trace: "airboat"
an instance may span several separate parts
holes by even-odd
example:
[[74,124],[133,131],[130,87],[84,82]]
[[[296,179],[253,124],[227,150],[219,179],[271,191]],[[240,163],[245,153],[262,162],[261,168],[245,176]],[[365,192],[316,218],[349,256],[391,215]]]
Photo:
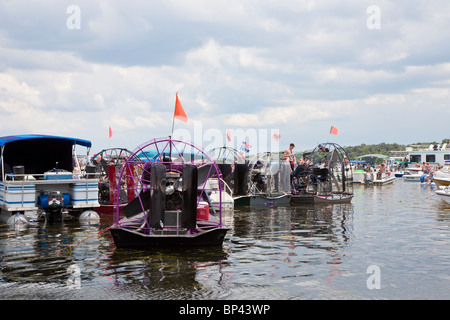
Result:
[[91,145],[90,141],[75,138],[56,136],[28,134],[0,137],[0,221],[7,223],[21,221],[26,224],[31,218],[37,220],[42,218],[49,222],[59,222],[69,215],[82,219],[87,218],[93,221],[98,220],[98,216],[94,210],[99,207],[98,198],[98,180],[90,177],[82,170],[76,150],[76,146],[85,147],[88,155]]
[[[120,200],[116,198],[115,221],[110,230],[117,248],[146,248],[158,246],[217,246],[221,245],[228,229],[223,222],[220,192],[218,205],[213,204],[210,199],[209,179],[218,179],[219,192],[223,190],[222,175],[216,163],[198,147],[191,143],[169,137],[150,140],[137,148],[130,157],[126,159],[120,170],[118,180],[131,181],[127,185],[128,191],[131,186],[136,197],[123,208],[123,217],[121,217],[119,206]],[[124,186],[119,184],[117,188],[117,195],[123,190]]]
[[289,206],[291,197],[290,188],[290,164],[280,159],[278,154],[275,155],[270,152],[266,152],[257,155],[250,159],[247,164],[236,168],[235,173],[235,184],[238,183],[237,194],[235,197],[235,205],[242,206]]
[[[125,148],[116,147],[104,149],[94,154],[90,160],[90,163],[86,167],[86,171],[89,175],[98,179],[98,186],[99,192],[98,197],[100,206],[95,210],[100,214],[108,216],[113,216],[116,205],[116,200],[119,200],[119,208],[122,210],[127,203],[135,198],[133,186],[127,187],[133,183],[131,178],[135,173],[134,171],[128,172],[126,180],[119,180],[118,177],[119,170],[128,157],[132,155],[131,151]],[[117,194],[117,184],[123,184],[119,194]]]
[[350,203],[353,197],[352,171],[344,149],[336,143],[321,143],[312,152],[310,156],[310,162],[306,164],[299,164],[295,169],[293,173],[292,186],[292,194],[291,203]]
[[[216,162],[222,174],[222,181],[224,185],[224,189],[222,192],[222,205],[225,210],[230,211],[234,208],[234,197],[242,193],[246,194],[246,192],[242,191],[242,187],[238,182],[239,173],[243,173],[248,169],[245,163],[245,158],[235,148],[223,146],[214,148],[208,151],[208,155]],[[210,195],[213,202],[218,202],[218,192],[216,187],[216,191]],[[241,180],[246,180],[245,173]],[[209,181],[217,185],[211,178]]]

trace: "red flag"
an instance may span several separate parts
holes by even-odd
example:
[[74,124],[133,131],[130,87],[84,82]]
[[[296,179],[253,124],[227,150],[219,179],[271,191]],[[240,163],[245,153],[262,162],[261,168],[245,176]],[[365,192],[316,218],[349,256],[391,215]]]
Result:
[[227,132],[227,141],[230,142],[231,142],[231,133],[229,129]]
[[109,138],[111,138],[113,134],[111,127],[110,125],[109,127]]
[[174,118],[176,118],[183,121],[183,122],[187,123],[188,119],[188,118],[180,102],[177,93],[176,95],[176,101],[175,105]]
[[338,131],[338,129],[336,127],[332,126],[331,125],[330,134],[332,134],[337,135]]
[[275,132],[272,137],[277,143],[279,141],[281,137],[279,133],[277,132]]

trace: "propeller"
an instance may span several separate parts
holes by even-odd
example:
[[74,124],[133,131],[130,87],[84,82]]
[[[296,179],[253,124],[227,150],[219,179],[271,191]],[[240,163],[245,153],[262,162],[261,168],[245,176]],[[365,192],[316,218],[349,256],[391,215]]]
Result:
[[[126,217],[130,218],[148,210],[151,210],[151,190],[147,190],[140,193],[138,197],[137,197],[131,201],[123,208],[123,212]],[[216,172],[215,168],[213,164],[206,164],[199,167],[198,168],[197,187],[203,185],[209,177],[213,176]],[[175,180],[174,184],[167,187],[165,191],[168,196],[175,191],[183,192],[183,177],[178,178],[180,179]]]
[[213,176],[217,173],[213,164],[206,164],[204,165],[199,167],[198,170],[198,179],[197,186],[203,185],[206,181],[208,178]]
[[126,217],[130,218],[140,213],[149,209],[150,209],[151,195],[150,190],[146,190],[148,191],[141,192],[140,195],[131,201],[123,208],[123,212]]
[[[205,165],[198,167],[197,187],[203,185],[209,177],[213,176],[216,172],[215,168],[213,164],[205,164]],[[183,177],[181,177],[173,183],[173,188],[177,191],[181,192],[182,191],[183,183]]]

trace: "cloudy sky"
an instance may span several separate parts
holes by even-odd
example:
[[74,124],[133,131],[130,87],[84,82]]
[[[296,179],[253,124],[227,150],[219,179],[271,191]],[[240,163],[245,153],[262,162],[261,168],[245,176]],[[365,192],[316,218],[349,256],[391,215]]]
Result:
[[[48,0],[42,1],[0,0],[0,136],[27,133],[36,133],[78,137],[92,141],[94,150],[112,147],[134,148],[149,139],[171,135],[176,92],[189,118],[188,124],[175,119],[175,136],[189,136],[199,144],[212,146],[212,136],[220,135],[219,145],[226,143],[226,132],[242,130],[270,136],[274,130],[280,133],[280,150],[294,141],[297,151],[315,147],[319,142],[332,141],[345,146],[386,142],[411,143],[449,138],[450,38],[450,2],[446,0],[398,0],[394,1],[372,0],[144,0],[134,1]],[[339,129],[337,135],[329,135],[331,125]],[[113,132],[112,138],[107,137],[109,125]]]

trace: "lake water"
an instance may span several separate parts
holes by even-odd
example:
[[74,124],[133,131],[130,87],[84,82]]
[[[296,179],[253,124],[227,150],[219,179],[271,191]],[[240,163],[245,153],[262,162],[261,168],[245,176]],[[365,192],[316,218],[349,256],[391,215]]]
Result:
[[[112,221],[105,218],[98,226],[83,226],[76,222],[50,225],[35,223],[22,230],[15,230],[5,225],[0,226],[0,299],[76,300],[80,299],[169,300],[248,300],[331,299],[450,299],[450,205],[438,198],[431,187],[412,182],[396,181],[390,185],[376,187],[355,185],[355,196],[350,205],[304,205],[286,208],[243,209],[226,214],[226,221],[230,229],[221,248],[173,250],[165,249],[143,251],[115,249],[110,232],[97,233],[110,225]],[[72,249],[56,252],[71,244],[75,244]]]

